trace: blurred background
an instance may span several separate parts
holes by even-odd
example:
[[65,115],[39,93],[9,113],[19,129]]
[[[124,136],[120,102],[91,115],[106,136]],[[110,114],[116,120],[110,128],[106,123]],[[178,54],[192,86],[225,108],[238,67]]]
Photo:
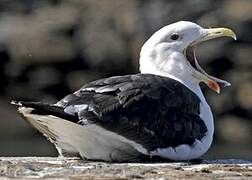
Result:
[[11,99],[41,101],[54,103],[79,88],[85,83],[99,78],[134,73],[138,73],[138,62],[140,49],[143,44],[155,31],[168,24],[181,20],[187,20],[195,22],[205,27],[231,27],[237,34],[238,38],[235,42],[228,38],[224,38],[207,42],[198,47],[197,55],[200,62],[206,71],[212,75],[225,79],[232,83],[231,87],[222,89],[222,93],[218,95],[203,87],[209,103],[214,113],[216,130],[214,144],[204,158],[212,159],[221,158],[235,158],[252,159],[252,45],[252,0],[180,0],[158,0],[152,1],[128,0],[0,0],[0,133],[0,156],[57,156],[56,150],[44,137],[21,119],[16,112],[16,108],[10,105]]

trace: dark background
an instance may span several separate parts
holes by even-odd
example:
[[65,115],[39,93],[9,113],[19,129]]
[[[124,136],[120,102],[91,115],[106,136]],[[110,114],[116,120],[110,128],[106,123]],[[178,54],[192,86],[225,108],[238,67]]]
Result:
[[238,40],[234,42],[230,39],[224,38],[208,42],[198,47],[198,58],[203,67],[212,75],[225,79],[232,83],[231,87],[222,89],[222,93],[218,95],[204,87],[207,99],[214,113],[216,129],[214,143],[204,158],[237,158],[252,159],[252,56],[252,0],[246,0],[165,0],[146,1],[134,0],[0,0],[0,138],[0,156],[56,156],[57,154],[53,146],[40,134],[26,123],[17,115],[15,107],[9,105],[10,99],[41,101],[54,103],[62,98],[67,94],[80,88],[84,83],[103,77],[133,73],[138,72],[139,51],[144,42],[156,31],[160,28],[175,21],[184,20],[193,21],[205,27],[231,27],[237,34]]

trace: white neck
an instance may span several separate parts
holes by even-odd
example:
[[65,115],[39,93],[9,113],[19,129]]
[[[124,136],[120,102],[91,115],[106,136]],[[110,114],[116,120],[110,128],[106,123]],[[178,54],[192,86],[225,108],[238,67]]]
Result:
[[141,59],[140,60],[140,72],[143,74],[152,74],[167,77],[175,80],[181,83],[187,87],[192,91],[199,97],[202,102],[206,102],[205,98],[203,94],[199,85],[199,82],[197,81],[193,78],[189,76],[177,77],[173,75],[163,71],[162,69],[156,68],[158,67],[154,65],[152,61],[149,61],[145,59],[143,61],[145,61],[143,64]]

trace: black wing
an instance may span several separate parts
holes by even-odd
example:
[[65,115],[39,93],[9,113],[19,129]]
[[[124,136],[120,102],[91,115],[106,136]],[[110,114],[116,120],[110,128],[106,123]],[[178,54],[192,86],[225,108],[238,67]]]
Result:
[[182,84],[172,79],[155,75],[145,74],[120,76],[103,79],[92,82],[84,86],[78,91],[73,94],[67,96],[56,104],[64,108],[64,112],[78,118],[69,118],[70,121],[84,125],[94,123],[108,130],[123,136],[140,144],[145,148],[150,151],[154,150],[158,148],[175,147],[181,144],[192,144],[197,139],[204,137],[207,130],[206,126],[199,116],[199,109],[200,99],[195,94]]

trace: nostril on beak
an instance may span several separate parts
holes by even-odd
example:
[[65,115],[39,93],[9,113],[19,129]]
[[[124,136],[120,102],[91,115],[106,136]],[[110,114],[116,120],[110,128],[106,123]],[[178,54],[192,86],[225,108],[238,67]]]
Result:
[[216,35],[222,35],[224,33],[220,31],[217,31],[213,33]]

